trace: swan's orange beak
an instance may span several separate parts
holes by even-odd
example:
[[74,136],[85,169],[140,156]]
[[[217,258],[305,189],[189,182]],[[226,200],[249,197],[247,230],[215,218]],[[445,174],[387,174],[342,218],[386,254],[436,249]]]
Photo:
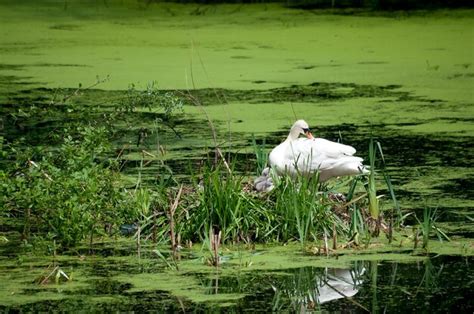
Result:
[[309,139],[314,139],[314,137],[310,131],[306,131],[308,132],[305,132],[306,137]]

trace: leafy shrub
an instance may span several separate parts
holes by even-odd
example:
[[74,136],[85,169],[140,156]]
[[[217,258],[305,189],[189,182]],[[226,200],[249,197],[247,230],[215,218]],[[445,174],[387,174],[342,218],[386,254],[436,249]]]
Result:
[[71,135],[66,129],[63,142],[56,150],[44,151],[41,147],[21,149],[17,147],[11,147],[15,163],[4,169],[0,189],[2,196],[1,203],[5,215],[23,218],[23,236],[27,238],[31,232],[45,235],[66,247],[75,245],[87,237],[113,231],[123,222],[135,219],[137,215],[136,208],[131,205],[129,196],[121,183],[116,164],[104,158],[103,154],[107,149],[107,133],[105,128],[80,127],[75,130],[77,136]]
[[128,112],[132,112],[139,108],[147,108],[150,110],[155,107],[159,107],[164,110],[165,118],[169,119],[172,115],[174,111],[183,111],[183,102],[181,98],[175,95],[175,93],[171,91],[164,92],[159,90],[155,82],[150,82],[143,91],[137,89],[135,84],[130,84],[125,96],[121,102],[120,110]]

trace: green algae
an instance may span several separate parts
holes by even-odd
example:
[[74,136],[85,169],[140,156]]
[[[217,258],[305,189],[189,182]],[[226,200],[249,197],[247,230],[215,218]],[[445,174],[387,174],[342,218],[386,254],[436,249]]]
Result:
[[57,255],[55,260],[67,274],[72,275],[72,280],[58,284],[37,285],[34,281],[42,274],[51,262],[52,257],[23,257],[15,262],[4,260],[1,264],[0,279],[5,283],[0,290],[0,306],[14,308],[28,304],[47,302],[62,302],[64,306],[87,297],[87,307],[104,306],[114,307],[136,298],[152,295],[169,300],[169,295],[186,304],[203,304],[207,307],[234,307],[248,299],[254,290],[266,287],[272,282],[276,284],[295,271],[309,267],[321,269],[328,268],[347,269],[360,262],[367,263],[371,261],[402,264],[425,263],[432,256],[457,256],[468,258],[474,256],[474,247],[469,239],[455,238],[450,242],[430,241],[429,251],[419,249],[413,250],[413,239],[408,239],[408,230],[406,235],[396,234],[393,243],[389,245],[384,237],[373,239],[367,247],[340,249],[327,255],[315,255],[313,248],[322,244],[308,244],[303,251],[301,245],[296,243],[248,246],[224,246],[221,250],[222,265],[218,268],[207,265],[205,261],[207,254],[200,246],[181,250],[181,258],[177,263],[179,269],[169,269],[163,262],[152,254],[153,246],[144,246],[141,259],[135,253],[121,256],[109,255],[108,249],[114,246],[132,248],[135,242],[128,239],[120,239],[120,245],[105,242],[94,248],[97,255],[87,256],[79,256]]
[[56,284],[39,285],[36,281],[43,276],[47,276],[48,272],[52,270],[47,264],[43,264],[43,267],[29,265],[4,267],[3,262],[1,266],[0,279],[2,282],[2,286],[0,289],[0,305],[4,306],[8,306],[24,304],[46,300],[60,300],[68,298],[71,293],[78,290],[83,289],[89,286],[90,277],[86,277],[85,274],[71,268],[67,267],[63,269],[67,274],[73,278],[72,280],[64,283]]
[[140,274],[129,276],[124,275],[116,277],[117,280],[127,283],[131,283],[133,287],[127,291],[131,292],[156,291],[156,290],[165,291],[176,297],[189,299],[190,301],[200,303],[204,302],[221,303],[224,301],[231,305],[233,301],[243,298],[245,294],[230,293],[220,294],[215,294],[209,293],[209,289],[201,283],[198,279],[188,275],[184,275],[179,272],[171,271],[167,272],[150,274]]
[[[162,89],[190,89],[206,105],[205,109],[218,127],[218,137],[225,148],[243,155],[252,153],[249,143],[252,133],[273,145],[285,137],[285,131],[297,117],[304,117],[319,135],[335,140],[341,134],[344,142],[352,144],[364,155],[369,137],[377,137],[383,145],[398,138],[416,141],[433,138],[457,141],[464,149],[456,158],[470,159],[473,151],[466,148],[474,133],[471,118],[474,113],[472,101],[472,43],[469,30],[473,24],[472,10],[437,11],[403,15],[333,15],[331,11],[313,11],[290,9],[277,5],[223,5],[209,6],[169,4],[144,5],[133,1],[113,1],[109,4],[69,1],[66,8],[63,2],[50,1],[42,4],[16,3],[6,1],[1,3],[2,33],[1,98],[8,103],[30,103],[36,96],[51,99],[57,88],[91,85],[96,75],[103,77],[110,74],[111,78],[98,87],[110,92],[91,90],[72,100],[80,106],[100,105],[101,111],[114,110],[112,104],[131,83],[143,86],[155,79]],[[154,119],[161,117],[159,112],[140,111],[141,117],[118,126],[124,130],[115,143],[118,148],[132,147],[123,157],[130,162],[124,171],[131,175],[137,172],[143,147],[134,147],[141,127],[153,133],[144,143],[147,150],[155,145],[158,135],[167,152],[166,160],[175,172],[181,172],[190,160],[202,157],[214,143],[202,109],[191,104],[185,107],[186,116],[175,127],[181,138],[165,126],[155,130]],[[414,190],[425,196],[431,206],[473,208],[472,200],[438,192],[446,181],[472,177],[469,167],[450,166],[450,159],[430,156],[433,146],[445,143],[427,141],[425,159],[416,166],[404,167],[401,162],[391,175],[402,179],[397,188],[406,197],[401,203],[403,208],[421,208],[419,197],[409,197]],[[18,132],[37,129],[40,125],[26,123],[16,114]],[[63,118],[59,115],[41,122],[41,126],[60,127]],[[49,87],[53,89],[32,92],[37,96],[24,93],[29,86]],[[437,165],[419,177],[421,163]],[[143,169],[144,177],[151,180],[156,168]],[[398,152],[387,151],[389,165]],[[6,129],[13,129],[7,120]]]
[[[438,12],[394,18],[390,16],[340,16],[288,9],[275,5],[236,6],[232,5],[210,6],[163,4],[146,7],[128,1],[106,7],[97,2],[92,8],[71,0],[67,9],[53,1],[32,6],[5,1],[0,4],[1,32],[0,96],[3,113],[11,114],[2,103],[10,104],[14,110],[27,108],[31,103],[48,102],[58,87],[73,87],[93,81],[94,76],[111,74],[111,79],[98,87],[108,91],[90,90],[73,99],[79,106],[101,106],[100,112],[114,109],[113,100],[121,97],[130,83],[144,84],[155,79],[165,89],[220,88],[191,91],[203,101],[206,111],[218,126],[218,138],[228,141],[225,147],[246,159],[252,153],[249,143],[252,134],[268,140],[267,150],[286,137],[287,130],[296,117],[305,117],[318,135],[354,145],[362,157],[371,135],[381,140],[403,209],[433,206],[460,213],[458,221],[472,213],[472,147],[474,106],[472,102],[472,30],[473,10]],[[308,267],[328,267],[347,268],[357,261],[386,261],[409,264],[425,262],[434,254],[465,257],[473,257],[472,224],[458,226],[458,222],[439,225],[450,234],[468,234],[467,238],[452,237],[452,242],[430,241],[429,250],[414,249],[411,228],[389,245],[384,239],[373,239],[367,248],[341,249],[327,257],[314,254],[315,245],[303,249],[297,244],[257,246],[254,251],[232,247],[222,249],[224,261],[219,269],[205,265],[206,256],[198,246],[179,262],[179,271],[170,270],[145,247],[141,259],[129,254],[136,251],[135,243],[125,240],[113,245],[97,243],[94,247],[99,255],[82,260],[77,256],[88,255],[89,247],[78,248],[75,256],[58,255],[55,260],[73,273],[73,282],[37,287],[32,283],[52,261],[27,254],[14,259],[0,258],[0,281],[7,283],[0,288],[0,305],[8,306],[55,300],[66,303],[70,300],[86,298],[98,306],[130,301],[130,294],[158,291],[197,303],[218,303],[222,306],[232,306],[249,297],[251,289],[211,292],[215,278],[234,278],[255,273],[272,274]],[[189,160],[202,158],[214,144],[202,108],[188,104],[174,126],[182,138],[165,126],[155,130],[168,153],[155,161],[164,160],[179,174]],[[160,117],[160,110],[139,110],[138,118],[119,125],[124,131],[116,140],[116,147],[132,146],[124,158],[132,165],[124,170],[133,178],[141,158],[140,151],[156,145],[153,135],[136,149],[137,133],[142,127],[154,129],[153,120]],[[25,128],[37,132],[44,124],[52,128],[62,126],[61,115],[41,121],[23,120],[16,114],[16,133],[25,135]],[[95,296],[101,280],[111,287],[110,294]],[[11,127],[2,117],[2,126]],[[149,167],[150,177],[157,170]]]
[[[432,94],[435,98],[471,101],[468,87],[472,78],[465,76],[472,69],[457,66],[461,64],[472,64],[472,42],[469,38],[473,20],[471,11],[447,11],[443,14],[408,16],[402,19],[383,17],[316,15],[309,11],[288,9],[275,4],[242,6],[238,5],[224,5],[208,6],[169,4],[154,4],[144,8],[133,0],[108,6],[84,4],[78,1],[69,1],[69,6],[65,11],[63,3],[52,2],[47,5],[15,5],[10,2],[2,3],[2,31],[3,63],[9,66],[24,65],[23,71],[6,70],[5,75],[22,75],[55,87],[74,87],[79,82],[85,83],[97,74],[103,76],[110,74],[113,79],[102,88],[123,90],[132,82],[145,82],[156,80],[165,88],[192,88],[191,74],[196,87],[215,87],[247,89],[257,86],[263,89],[294,84],[307,84],[316,81],[368,84],[397,84],[420,95]],[[196,15],[192,13],[202,8],[206,14]]]

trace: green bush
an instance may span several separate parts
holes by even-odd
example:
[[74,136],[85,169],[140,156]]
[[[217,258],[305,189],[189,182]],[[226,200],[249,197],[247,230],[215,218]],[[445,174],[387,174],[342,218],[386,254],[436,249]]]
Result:
[[117,108],[119,110],[127,112],[132,112],[139,108],[148,108],[150,111],[153,108],[163,108],[165,120],[169,120],[175,111],[183,111],[183,100],[171,91],[164,92],[158,89],[156,82],[153,81],[148,83],[144,91],[136,88],[135,84],[130,84],[125,96]]
[[137,215],[136,207],[131,205],[130,198],[120,180],[120,175],[115,164],[103,156],[107,149],[107,130],[102,127],[80,127],[71,132],[65,130],[63,143],[55,150],[45,151],[41,147],[27,148],[11,147],[13,164],[3,164],[1,189],[3,214],[23,219],[23,237],[27,238],[32,233],[43,235],[67,247],[73,246],[89,236],[111,233],[124,222],[136,219]]

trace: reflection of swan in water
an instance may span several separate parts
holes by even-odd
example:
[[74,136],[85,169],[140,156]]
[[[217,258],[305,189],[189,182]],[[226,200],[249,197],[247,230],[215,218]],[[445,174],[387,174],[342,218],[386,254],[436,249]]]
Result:
[[358,293],[359,287],[363,282],[362,278],[365,271],[365,267],[357,267],[353,269],[320,269],[311,267],[301,269],[287,280],[279,282],[278,287],[272,286],[275,292],[274,303],[274,308],[282,308],[283,304],[280,304],[282,294],[287,296],[295,309],[303,307],[309,309],[313,309],[319,305],[331,301],[339,299],[352,297]]
[[351,297],[358,293],[358,286],[362,284],[362,279],[360,278],[366,270],[363,267],[362,270],[357,274],[353,271],[345,269],[331,269],[327,271],[326,280],[321,282],[321,285],[317,287],[318,293],[317,299],[319,304],[322,304],[334,300],[347,297]]

